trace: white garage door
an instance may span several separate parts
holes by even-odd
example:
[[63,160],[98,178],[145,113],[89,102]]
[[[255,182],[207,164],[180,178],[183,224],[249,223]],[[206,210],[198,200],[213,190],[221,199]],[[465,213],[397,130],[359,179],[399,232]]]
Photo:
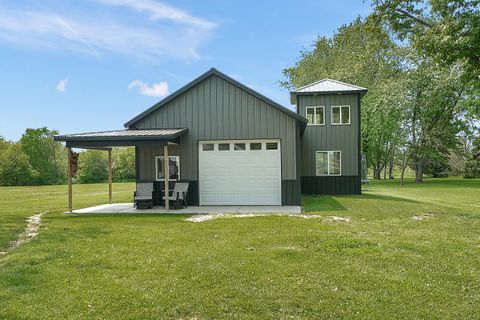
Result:
[[240,140],[236,141],[202,141],[199,145],[199,181],[200,205],[281,205],[281,157],[279,140]]

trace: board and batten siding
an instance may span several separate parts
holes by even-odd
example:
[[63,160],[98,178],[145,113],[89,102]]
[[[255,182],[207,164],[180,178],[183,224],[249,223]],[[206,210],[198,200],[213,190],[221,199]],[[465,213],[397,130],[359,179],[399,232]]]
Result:
[[[316,176],[316,151],[341,151],[341,176],[358,176],[359,156],[359,145],[358,134],[359,130],[358,107],[358,94],[321,94],[317,95],[304,95],[298,96],[298,113],[306,118],[306,107],[311,106],[325,106],[325,125],[307,125],[301,140],[302,157],[301,158],[301,176]],[[331,106],[350,105],[350,125],[331,125]]]
[[[168,128],[188,128],[188,132],[180,138],[180,144],[172,148],[170,155],[180,155],[181,179],[198,180],[198,151],[199,141],[206,140],[281,139],[282,180],[297,180],[296,163],[297,159],[296,150],[297,120],[290,116],[269,105],[264,101],[252,95],[246,91],[215,75],[211,75],[176,98],[138,121],[130,127],[131,129]],[[154,155],[162,155],[161,144],[140,147],[137,152],[139,156],[138,163],[140,167],[139,178],[143,180],[155,180],[155,174]]]

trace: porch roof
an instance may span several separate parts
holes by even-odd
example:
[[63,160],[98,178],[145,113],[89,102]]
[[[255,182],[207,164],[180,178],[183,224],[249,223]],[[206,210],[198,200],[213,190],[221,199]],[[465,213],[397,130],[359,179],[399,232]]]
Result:
[[101,147],[124,146],[134,146],[145,142],[158,141],[158,140],[162,141],[178,143],[180,136],[184,135],[189,130],[186,128],[176,128],[172,129],[133,129],[94,132],[60,135],[55,136],[53,140],[66,142],[67,147]]

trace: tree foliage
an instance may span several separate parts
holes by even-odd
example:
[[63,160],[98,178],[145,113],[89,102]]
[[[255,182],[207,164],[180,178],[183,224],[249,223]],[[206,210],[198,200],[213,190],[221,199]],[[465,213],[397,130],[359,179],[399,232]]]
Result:
[[105,151],[97,150],[88,150],[80,153],[79,160],[78,181],[81,183],[94,183],[103,182],[107,181],[108,177],[108,163],[107,156]]
[[374,10],[373,17],[386,23],[403,40],[408,39],[418,51],[432,58],[435,62],[448,67],[455,65],[462,65],[464,72],[464,79],[472,85],[479,87],[480,73],[480,0],[373,0]]
[[65,148],[58,142],[54,141],[53,136],[59,133],[57,131],[42,127],[44,128],[32,129],[28,128],[25,131],[19,142],[23,151],[29,158],[31,166],[38,172],[36,184],[53,184],[64,183],[66,180],[66,168],[67,164]]
[[38,172],[29,164],[29,157],[25,154],[24,154],[20,145],[11,143],[12,144],[4,144],[0,153],[0,185],[7,186],[14,186],[31,185],[37,180]]
[[118,182],[132,181],[135,180],[135,148],[117,148],[112,150],[113,172],[113,181]]

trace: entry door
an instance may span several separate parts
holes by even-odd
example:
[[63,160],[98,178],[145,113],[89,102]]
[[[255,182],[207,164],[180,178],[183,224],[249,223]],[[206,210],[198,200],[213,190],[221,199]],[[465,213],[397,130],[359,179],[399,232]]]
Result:
[[280,140],[236,140],[234,141],[204,141],[199,143],[199,183],[200,205],[281,205],[281,163]]

